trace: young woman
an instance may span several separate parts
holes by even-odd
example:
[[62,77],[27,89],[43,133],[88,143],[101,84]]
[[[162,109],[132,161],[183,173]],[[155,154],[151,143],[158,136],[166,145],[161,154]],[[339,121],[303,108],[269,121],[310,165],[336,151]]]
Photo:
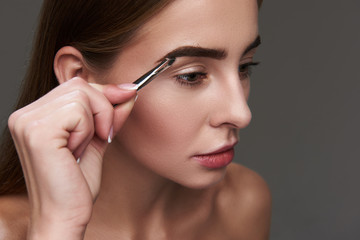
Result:
[[[257,174],[242,166],[231,162],[240,130],[249,124],[251,116],[247,103],[249,92],[249,67],[254,64],[255,51],[260,42],[258,34],[257,19],[259,3],[255,0],[175,0],[111,1],[89,0],[65,1],[45,0],[41,14],[40,23],[29,69],[17,109],[9,118],[9,135],[4,141],[1,160],[0,239],[7,239],[248,239],[267,239],[270,225],[270,195],[266,184]],[[176,57],[174,64],[137,93],[132,82],[167,57]]]

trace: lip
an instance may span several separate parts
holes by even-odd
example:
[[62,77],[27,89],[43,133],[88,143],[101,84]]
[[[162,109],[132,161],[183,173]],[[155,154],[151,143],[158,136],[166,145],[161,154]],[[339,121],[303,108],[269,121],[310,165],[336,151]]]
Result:
[[223,168],[225,167],[231,163],[234,157],[234,147],[236,143],[228,145],[227,145],[220,148],[214,151],[208,153],[195,155],[193,156],[196,161],[201,165],[207,168],[212,169],[216,169]]

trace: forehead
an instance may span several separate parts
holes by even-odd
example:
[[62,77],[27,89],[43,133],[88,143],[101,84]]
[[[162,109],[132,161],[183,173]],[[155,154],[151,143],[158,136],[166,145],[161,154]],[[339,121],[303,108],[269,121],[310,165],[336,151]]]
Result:
[[158,45],[162,43],[170,50],[179,46],[179,44],[183,45],[198,46],[212,48],[222,48],[226,47],[230,48],[234,45],[246,45],[253,41],[258,34],[257,23],[257,18],[258,8],[256,0],[176,0],[147,23],[143,27],[139,32],[137,39],[150,45],[154,44]]
[[255,40],[258,35],[257,19],[258,9],[256,0],[175,0],[149,21],[137,32],[136,36],[128,45],[124,47],[120,53],[116,63],[116,74],[120,72],[124,79],[133,79],[142,72],[153,67],[159,59],[175,49],[184,46],[193,46],[205,48],[219,49],[223,49],[228,53],[226,59],[231,60],[238,61],[247,47]]

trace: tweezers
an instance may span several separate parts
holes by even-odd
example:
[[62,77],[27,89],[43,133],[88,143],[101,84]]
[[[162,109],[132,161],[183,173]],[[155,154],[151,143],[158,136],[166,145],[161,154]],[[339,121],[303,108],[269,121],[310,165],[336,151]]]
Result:
[[136,89],[138,91],[149,83],[161,73],[171,66],[175,61],[175,58],[165,58],[161,63],[154,68],[149,71],[132,83],[137,85],[133,88]]

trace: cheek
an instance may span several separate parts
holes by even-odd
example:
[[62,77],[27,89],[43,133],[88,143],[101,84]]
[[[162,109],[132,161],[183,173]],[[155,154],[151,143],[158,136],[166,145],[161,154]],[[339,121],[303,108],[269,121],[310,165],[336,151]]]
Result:
[[210,111],[213,107],[210,103],[213,98],[204,93],[202,94],[196,93],[188,89],[176,88],[172,88],[164,84],[165,88],[153,83],[139,93],[139,97],[131,114],[116,139],[120,143],[119,148],[121,156],[137,163],[157,174],[185,186],[192,188],[202,188],[218,182],[223,177],[224,171],[218,171],[210,172],[201,168],[190,158],[200,150],[207,149],[208,144],[215,135],[209,126],[208,120]]
[[131,150],[137,158],[148,158],[158,161],[162,158],[173,158],[178,156],[187,157],[191,152],[191,147],[193,142],[200,134],[204,120],[195,105],[189,104],[190,100],[171,91],[161,90],[157,89],[156,92],[162,94],[153,94],[155,89],[147,85],[147,89],[142,90],[139,94],[139,97],[132,112],[120,133],[120,137],[122,140],[122,144],[127,146],[127,148],[131,148],[130,143],[138,148]]

